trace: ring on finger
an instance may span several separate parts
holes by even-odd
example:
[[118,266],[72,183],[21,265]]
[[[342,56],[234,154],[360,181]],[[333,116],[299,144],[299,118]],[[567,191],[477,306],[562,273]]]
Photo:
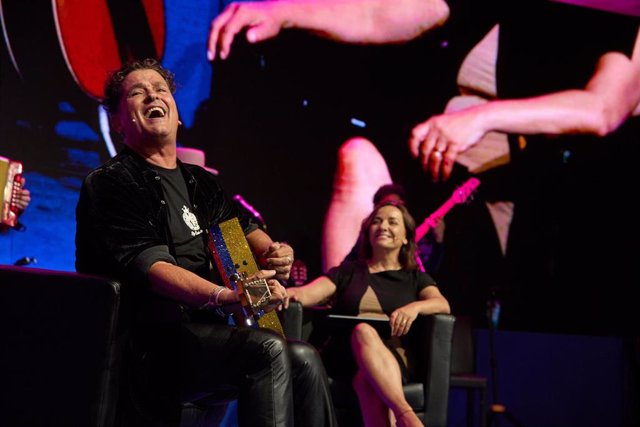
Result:
[[432,153],[432,156],[438,159],[441,159],[443,156],[442,151],[436,150],[435,149]]

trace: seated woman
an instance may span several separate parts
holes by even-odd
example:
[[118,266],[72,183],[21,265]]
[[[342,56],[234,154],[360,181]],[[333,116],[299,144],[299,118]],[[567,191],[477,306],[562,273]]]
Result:
[[[383,340],[376,330],[367,323],[359,323],[347,337],[332,337],[332,343],[322,352],[330,375],[342,374],[350,376],[359,400],[365,426],[390,426],[394,417],[398,426],[422,426],[421,422],[405,399],[402,387],[403,382],[408,381],[412,374],[411,347],[407,345],[412,325],[419,314],[450,313],[449,304],[428,274],[419,271],[415,258],[415,222],[404,205],[394,202],[385,202],[376,206],[371,214],[363,221],[359,237],[360,249],[359,260],[342,264],[329,270],[326,276],[322,276],[304,286],[286,289],[291,299],[299,301],[303,306],[311,306],[334,298],[334,313],[347,315],[388,318],[391,334],[389,339]],[[353,356],[350,367],[344,356],[344,345],[350,345]]]

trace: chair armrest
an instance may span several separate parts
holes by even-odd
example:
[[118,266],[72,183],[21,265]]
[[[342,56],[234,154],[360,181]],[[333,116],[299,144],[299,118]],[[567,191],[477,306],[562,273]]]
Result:
[[424,384],[425,424],[431,427],[447,426],[448,401],[453,333],[455,317],[449,314],[424,315],[424,334],[423,349],[426,361],[423,384]]
[[278,312],[286,337],[290,339],[306,341],[314,345],[318,344],[318,340],[315,335],[321,336],[326,332],[323,328],[323,322],[327,315],[330,311],[331,307],[327,305],[323,305],[303,307],[301,303],[297,301],[290,301],[288,309]]

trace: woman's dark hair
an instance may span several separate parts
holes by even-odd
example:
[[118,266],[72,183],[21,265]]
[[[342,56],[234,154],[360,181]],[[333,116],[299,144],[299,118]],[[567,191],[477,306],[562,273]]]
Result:
[[104,97],[101,103],[109,113],[116,113],[122,96],[122,85],[127,75],[134,71],[148,69],[156,71],[163,77],[172,93],[174,93],[176,89],[174,74],[165,68],[155,59],[149,58],[141,60],[136,60],[125,63],[121,68],[111,73],[105,84]]
[[386,196],[395,194],[404,202],[406,202],[406,192],[403,186],[399,184],[392,183],[381,186],[376,192],[373,197],[373,204],[378,205]]
[[418,268],[416,257],[417,246],[415,241],[416,225],[415,221],[404,204],[393,201],[389,201],[376,205],[371,213],[363,220],[358,240],[359,250],[359,259],[364,260],[369,260],[374,252],[369,239],[369,230],[379,210],[385,206],[393,206],[400,210],[403,220],[405,226],[407,243],[401,247],[399,255],[399,261],[403,268],[407,270],[413,270]]

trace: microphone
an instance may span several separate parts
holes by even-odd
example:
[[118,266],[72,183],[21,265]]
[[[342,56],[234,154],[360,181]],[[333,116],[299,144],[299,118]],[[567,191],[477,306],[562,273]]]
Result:
[[37,263],[37,259],[34,257],[30,257],[26,256],[18,260],[13,264],[16,266],[24,266]]
[[240,194],[237,194],[232,198],[236,201],[243,207],[252,214],[255,218],[259,220],[262,225],[266,228],[266,224],[261,215],[258,211],[243,198]]

